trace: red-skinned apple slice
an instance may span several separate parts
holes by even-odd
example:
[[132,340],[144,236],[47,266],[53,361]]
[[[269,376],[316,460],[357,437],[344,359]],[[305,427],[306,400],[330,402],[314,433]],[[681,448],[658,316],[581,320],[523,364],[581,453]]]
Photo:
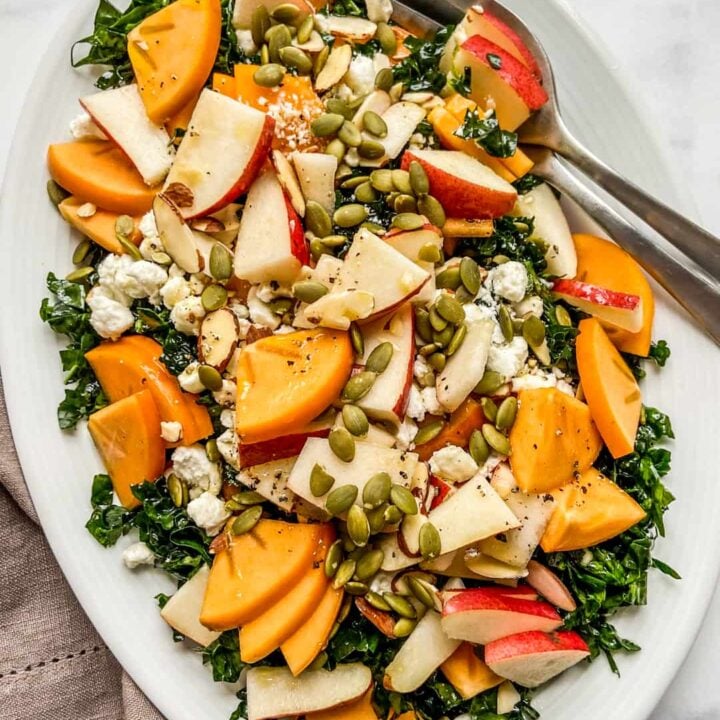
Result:
[[311,327],[321,326],[334,329],[347,330],[352,322],[365,319],[372,315],[375,307],[375,299],[372,293],[361,290],[352,290],[348,289],[329,293],[303,309],[304,317]]
[[440,201],[448,216],[467,219],[486,219],[499,217],[508,214],[513,208],[517,199],[517,192],[515,188],[477,160],[462,152],[441,150],[407,150],[402,158],[402,168],[407,170],[413,160],[419,162],[424,168],[429,180],[431,194]]
[[364,364],[373,350],[382,343],[389,342],[393,348],[392,358],[384,372],[378,376],[372,388],[357,404],[372,418],[399,425],[405,414],[413,379],[413,367],[415,351],[414,314],[411,306],[407,304],[389,318],[384,318],[363,327],[365,346]]
[[253,184],[248,195],[235,248],[235,277],[254,283],[275,281],[285,284],[291,284],[298,274],[302,266],[309,263],[309,255],[301,220],[288,200],[274,170],[267,165]]
[[383,685],[387,690],[402,693],[413,692],[423,684],[441,664],[450,657],[460,644],[459,640],[450,639],[443,630],[439,613],[429,609],[420,621],[385,670]]
[[480,36],[476,35],[466,40],[455,54],[454,65],[455,72],[462,75],[467,67],[471,69],[471,98],[482,108],[488,107],[488,98],[492,99],[500,126],[505,130],[514,131],[528,119],[533,112],[540,109],[548,100],[548,95],[532,72],[519,60],[498,45]]
[[528,584],[544,597],[547,601],[559,608],[568,612],[573,612],[577,607],[576,603],[569,590],[556,574],[544,565],[535,560],[531,560],[527,565],[528,573],[527,579]]
[[332,671],[322,669],[305,671],[299,677],[294,677],[288,667],[251,667],[247,674],[247,702],[248,720],[268,720],[279,718],[302,716],[309,713],[336,708],[349,704],[363,696],[372,685],[372,675],[367,667],[359,663],[339,665]]
[[148,117],[136,83],[101,92],[80,99],[81,104],[97,125],[111,140],[115,142],[137,168],[146,184],[150,186],[156,185],[164,179],[170,170],[175,153],[166,129],[161,125],[155,125]]
[[220,209],[248,190],[267,159],[274,133],[274,121],[271,116],[206,88],[201,94],[166,181],[166,189],[175,183],[185,189],[185,201],[180,208],[183,217],[190,218],[208,215]]
[[589,648],[583,639],[576,632],[564,631],[549,634],[537,631],[528,631],[499,639],[485,646],[485,661],[495,673],[525,687],[531,688],[539,686],[586,658],[590,655]]
[[204,263],[202,256],[198,249],[193,232],[183,218],[180,211],[167,195],[161,194],[157,195],[153,203],[153,212],[159,236],[167,253],[180,268],[188,273],[196,273],[202,270]]
[[420,260],[418,256],[421,249],[427,245],[435,245],[440,251],[443,247],[443,236],[441,231],[433,225],[429,224],[418,230],[408,231],[393,229],[382,238],[390,245],[430,274],[430,279],[421,292],[412,301],[423,304],[432,302],[436,288],[434,274],[434,263]]
[[449,637],[484,645],[508,636],[534,630],[552,632],[562,625],[562,619],[550,604],[538,601],[532,601],[489,593],[479,589],[471,589],[453,596],[444,603],[442,617],[443,628]]
[[319,203],[331,216],[335,209],[335,176],[337,169],[337,157],[324,153],[302,153],[296,152],[291,155],[301,190],[306,201],[314,201]]
[[609,289],[575,280],[562,279],[555,282],[552,289],[556,295],[570,304],[588,314],[596,317],[602,321],[632,333],[639,332],[643,324],[643,314],[642,301],[639,296],[617,292]]

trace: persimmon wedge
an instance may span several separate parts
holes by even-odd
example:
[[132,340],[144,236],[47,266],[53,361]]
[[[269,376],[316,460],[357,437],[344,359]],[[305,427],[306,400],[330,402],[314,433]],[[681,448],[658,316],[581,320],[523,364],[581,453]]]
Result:
[[151,393],[147,390],[143,390],[110,405],[92,414],[88,422],[88,428],[112,481],[114,489],[122,505],[129,509],[139,506],[139,502],[132,493],[132,487],[145,481],[154,482],[163,472],[165,461],[165,445],[160,434],[160,417]]
[[211,73],[220,43],[222,17],[220,0],[176,0],[164,8],[146,18],[128,34],[128,52],[140,93],[150,119],[159,124],[163,124],[198,96]]
[[499,685],[504,679],[495,674],[477,655],[472,644],[464,641],[455,651],[440,667],[443,674],[463,699],[467,700],[483,692]]
[[422,461],[428,461],[434,452],[448,445],[456,445],[462,447],[466,447],[474,430],[482,428],[485,418],[480,403],[472,398],[469,398],[452,414],[448,422],[434,439],[416,447],[416,451]]
[[579,323],[579,334],[576,341],[576,355],[581,384],[593,419],[604,441],[614,458],[620,458],[633,452],[642,406],[642,395],[636,379],[620,353],[613,344],[597,318],[587,318]]
[[[97,208],[94,214],[89,217],[83,217],[77,212],[85,203],[71,195],[59,204],[58,209],[64,219],[74,228],[109,252],[122,255],[126,251],[117,239],[116,232],[116,222],[120,214]],[[135,230],[130,239],[137,243],[143,238],[138,229],[139,218],[134,218]]]
[[338,396],[350,374],[353,362],[353,352],[348,334],[342,331],[318,329],[273,336],[262,339],[246,347],[239,356],[237,367],[237,380],[236,429],[242,443],[255,443],[290,434],[301,429],[325,410]]
[[372,705],[372,697],[373,693],[371,689],[360,699],[348,705],[337,708],[332,708],[307,714],[304,720],[377,720],[377,715]]
[[156,193],[144,183],[139,173],[119,148],[110,142],[98,140],[83,140],[50,145],[47,154],[47,161],[50,174],[57,183],[72,195],[82,200],[114,213],[137,216],[150,211]]
[[646,357],[649,352],[652,336],[655,308],[653,291],[646,277],[637,262],[626,252],[609,240],[586,234],[574,234],[573,238],[577,254],[578,263],[576,279],[586,283],[593,284],[615,291],[639,296],[642,302],[643,322],[639,332],[634,333],[615,327],[604,326],[609,337],[620,351]]

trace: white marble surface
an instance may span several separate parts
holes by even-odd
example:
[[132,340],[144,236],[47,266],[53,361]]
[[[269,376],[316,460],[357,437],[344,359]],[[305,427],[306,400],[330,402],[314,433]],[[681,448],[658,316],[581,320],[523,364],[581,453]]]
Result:
[[[720,45],[717,41],[717,31],[720,26],[720,2],[714,0],[569,0],[570,4],[600,40],[609,47],[620,70],[635,77],[635,84],[652,119],[667,139],[677,166],[677,173],[690,187],[701,219],[710,230],[720,235],[720,215],[716,212],[720,188],[720,145],[716,136],[720,114],[720,93],[717,86],[720,73]],[[73,5],[73,0],[0,0],[0,67],[5,68],[2,83],[2,112],[0,116],[0,165],[3,169],[25,93],[45,48],[52,38],[56,26]],[[720,656],[720,595],[718,591],[693,649],[684,666],[653,715],[651,720],[720,720],[720,685],[717,681]],[[650,659],[648,672],[653,672]]]

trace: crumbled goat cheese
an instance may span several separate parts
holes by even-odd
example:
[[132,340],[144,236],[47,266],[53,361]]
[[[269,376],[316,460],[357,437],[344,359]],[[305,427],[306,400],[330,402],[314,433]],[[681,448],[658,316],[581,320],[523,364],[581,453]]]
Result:
[[122,291],[131,298],[136,299],[148,298],[153,305],[160,305],[160,290],[166,283],[168,279],[167,271],[157,264],[143,260],[138,260],[117,276]]
[[192,291],[189,282],[183,277],[170,277],[161,288],[159,292],[165,307],[172,310],[178,303],[192,295]]
[[126,548],[122,554],[122,559],[126,567],[130,569],[134,569],[142,565],[154,565],[155,556],[151,549],[143,542],[136,542]]
[[107,295],[102,288],[95,288],[88,295],[86,301],[91,311],[90,323],[94,330],[102,337],[107,339],[116,340],[134,324],[134,317],[126,305]]
[[496,467],[502,462],[504,458],[496,453],[492,452],[486,461],[479,469],[477,475],[487,480],[490,479]]
[[236,402],[237,390],[237,386],[235,382],[231,380],[224,379],[220,390],[213,392],[213,397],[216,403],[224,407],[234,407]]
[[524,366],[528,357],[528,346],[526,341],[521,337],[514,337],[512,341],[508,344],[491,346],[489,353],[487,364],[487,369],[502,374],[506,379],[510,379],[516,376]]
[[79,140],[98,139],[107,140],[107,137],[87,113],[83,112],[73,119],[70,123],[70,131],[74,139]]
[[377,23],[383,22],[387,23],[392,16],[393,8],[391,0],[366,0],[366,6],[368,18],[371,21]]
[[526,294],[528,283],[528,276],[526,268],[522,263],[515,261],[509,261],[491,270],[486,281],[494,294],[507,300],[516,303],[522,301]]
[[210,277],[201,273],[191,274],[188,281],[192,292],[196,295],[201,295],[205,288],[210,282]]
[[239,29],[236,32],[238,47],[242,50],[245,55],[249,57],[257,53],[258,49],[253,39],[251,30]]
[[238,448],[239,443],[237,433],[232,429],[228,429],[216,438],[217,447],[218,451],[228,465],[237,471],[240,471],[239,453]]
[[206,389],[200,380],[198,371],[200,366],[198,362],[193,361],[187,365],[185,369],[178,375],[178,381],[182,389],[186,392],[194,394],[200,394]]
[[256,297],[264,303],[268,303],[278,298],[288,298],[292,297],[292,292],[291,288],[279,285],[278,282],[270,282],[262,283],[256,287]]
[[187,514],[198,526],[206,531],[211,536],[217,535],[222,529],[224,523],[230,516],[230,512],[227,510],[223,501],[209,492],[205,492],[200,495],[188,503],[187,508]]
[[206,313],[200,297],[193,296],[184,299],[177,303],[171,310],[170,318],[177,330],[182,333],[188,335],[198,335],[199,333],[202,320]]
[[406,412],[407,416],[417,421],[421,421],[425,418],[426,412],[425,406],[423,402],[422,394],[415,384],[413,384],[410,389],[408,405]]
[[399,427],[396,434],[396,445],[398,449],[405,450],[410,448],[417,433],[418,428],[415,422],[411,419],[406,417],[403,423]]
[[225,409],[221,411],[220,418],[220,422],[223,427],[229,429],[235,427],[235,423],[236,417],[235,411],[230,409]]
[[130,305],[132,301],[130,297],[123,291],[122,286],[125,282],[124,277],[127,270],[132,266],[135,261],[127,254],[118,255],[114,254],[109,254],[97,265],[98,283],[95,289],[102,288],[106,297],[112,298],[126,306]]
[[151,210],[141,218],[138,228],[143,237],[139,247],[140,252],[145,260],[151,260],[154,253],[166,251],[158,232],[155,220],[154,214]]
[[524,390],[557,387],[557,378],[551,373],[544,373],[530,373],[514,378],[512,382],[513,391],[517,392]]
[[436,388],[431,386],[432,387],[426,387],[421,390],[422,401],[427,412],[432,415],[441,415],[445,412],[438,399]]
[[353,59],[343,80],[352,90],[356,96],[365,96],[374,90],[375,79],[377,72],[374,65],[373,58],[363,55],[356,55]]
[[296,328],[291,325],[282,324],[275,332],[276,335],[280,335],[289,334],[295,332]]
[[281,319],[271,311],[269,307],[257,297],[257,289],[253,286],[248,295],[247,304],[251,321],[254,324],[274,330],[278,328],[281,323]]
[[543,315],[544,308],[542,299],[537,296],[530,296],[512,306],[516,316],[523,317],[529,314],[533,315],[539,318]]
[[417,355],[413,367],[413,373],[416,380],[421,381],[431,370],[431,368],[424,357],[420,355]]
[[195,444],[190,446],[176,448],[172,454],[173,472],[180,479],[187,483],[191,497],[197,497],[201,492],[206,491],[214,495],[218,494],[223,486],[219,468],[216,464],[210,461],[203,446]]
[[455,483],[461,483],[467,481],[477,473],[478,467],[476,463],[470,455],[458,446],[451,445],[434,452],[430,459],[430,468],[432,473],[442,479]]
[[183,434],[183,427],[181,423],[172,421],[167,422],[162,420],[160,424],[161,430],[161,435],[162,439],[169,443],[175,443],[181,441]]

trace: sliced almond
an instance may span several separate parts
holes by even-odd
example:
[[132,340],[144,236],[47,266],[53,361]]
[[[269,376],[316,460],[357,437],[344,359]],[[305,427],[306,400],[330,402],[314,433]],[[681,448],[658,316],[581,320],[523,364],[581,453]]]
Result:
[[198,355],[201,362],[211,366],[221,372],[226,368],[237,346],[239,335],[239,325],[235,314],[227,308],[221,308],[205,316],[202,323],[198,343]]
[[454,218],[448,218],[442,230],[445,237],[489,237],[493,235],[494,231],[494,225],[492,220],[470,220]]
[[321,23],[322,29],[337,37],[356,43],[365,43],[372,39],[375,35],[377,30],[377,24],[363,18],[351,16],[335,16],[331,15],[326,17],[322,17]]
[[194,200],[194,194],[192,189],[182,183],[176,182],[172,182],[164,189],[164,195],[171,200],[176,207],[181,208],[192,207]]
[[224,230],[212,233],[214,238],[228,245],[232,245],[237,237],[240,225],[238,212],[242,207],[237,203],[231,203],[210,216],[223,224]]
[[382,611],[374,607],[363,597],[357,597],[354,601],[359,612],[384,635],[389,638],[394,639],[395,637],[394,631],[395,621],[393,617],[390,613]]
[[347,44],[336,46],[330,53],[328,59],[323,69],[319,74],[315,82],[315,88],[318,93],[322,93],[328,90],[339,82],[348,71],[352,58],[352,46]]
[[278,150],[273,150],[271,158],[280,184],[287,195],[294,209],[301,217],[305,217],[305,200],[295,170],[283,153]]
[[195,230],[205,233],[217,233],[225,230],[225,225],[219,220],[213,217],[205,217],[203,218],[197,218],[189,220],[190,227]]
[[204,262],[198,250],[192,230],[184,220],[178,208],[164,192],[157,195],[153,203],[153,210],[159,236],[167,253],[180,268],[188,273],[196,273],[203,269]]

